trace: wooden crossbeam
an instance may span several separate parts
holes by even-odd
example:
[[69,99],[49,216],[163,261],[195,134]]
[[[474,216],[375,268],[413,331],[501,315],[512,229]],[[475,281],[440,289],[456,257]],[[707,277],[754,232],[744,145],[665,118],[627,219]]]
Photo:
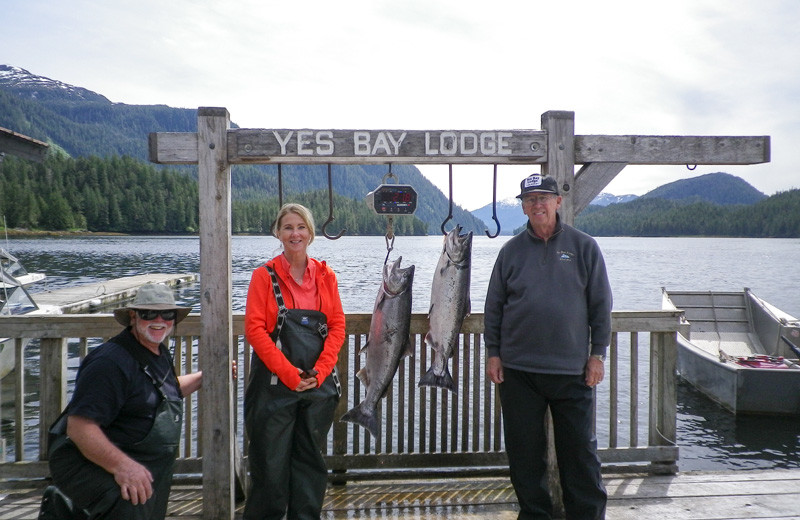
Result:
[[[517,130],[488,131],[484,130],[446,130],[424,131],[394,130],[310,130],[274,129],[230,129],[227,133],[227,158],[229,164],[280,163],[318,163],[373,164],[377,163],[414,164],[432,163],[451,164],[540,164],[545,162],[548,148],[548,137],[545,131]],[[636,135],[575,135],[574,164],[581,164],[610,162],[640,165],[671,164],[710,164],[743,165],[770,162],[770,136],[670,136]],[[197,133],[150,133],[149,138],[149,157],[151,162],[162,164],[197,164]]]
[[770,162],[770,136],[735,137],[731,136],[662,136],[632,135],[575,135],[575,164],[583,164],[601,162],[620,162],[632,165],[697,165],[706,164],[729,165],[744,165]]

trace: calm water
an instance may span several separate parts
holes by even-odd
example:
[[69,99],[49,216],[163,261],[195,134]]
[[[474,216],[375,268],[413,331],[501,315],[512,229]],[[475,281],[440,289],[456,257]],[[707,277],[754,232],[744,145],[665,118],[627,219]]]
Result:
[[[657,238],[600,238],[614,292],[615,310],[650,310],[661,308],[661,288],[695,290],[740,290],[745,286],[788,313],[800,317],[797,274],[800,263],[800,239]],[[199,240],[195,237],[91,237],[77,238],[10,239],[7,247],[32,271],[46,272],[48,279],[31,292],[150,272],[199,272]],[[699,469],[712,470],[740,468],[800,467],[800,419],[756,417],[736,419],[684,384],[680,384],[678,398],[678,441],[681,447],[680,467],[682,471]],[[319,237],[309,249],[311,256],[327,261],[336,270],[346,313],[371,312],[387,251],[384,237],[346,237],[332,241]],[[413,312],[427,313],[430,297],[430,285],[442,243],[441,237],[396,237],[390,260],[403,256],[403,265],[416,264]],[[279,242],[271,237],[234,237],[232,243],[234,312],[243,312],[250,271],[279,252]],[[509,238],[474,237],[471,297],[473,312],[482,312],[488,279],[499,247]],[[184,289],[180,295],[183,303],[199,310],[199,286]]]

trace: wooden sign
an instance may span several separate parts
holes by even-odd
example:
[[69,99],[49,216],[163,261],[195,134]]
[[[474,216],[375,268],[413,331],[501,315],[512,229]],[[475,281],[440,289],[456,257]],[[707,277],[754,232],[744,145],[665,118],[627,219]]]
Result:
[[[476,164],[537,163],[545,161],[548,139],[544,131],[520,130],[381,130],[301,129],[232,129],[227,131],[228,163],[304,163],[317,162],[350,164],[367,163],[472,163]],[[200,145],[195,134],[179,134],[159,133],[150,135],[151,161],[161,163],[191,163],[196,161],[195,148]]]
[[444,159],[460,162],[477,163],[534,162],[543,158],[546,150],[546,134],[540,131],[504,130],[432,130],[424,131],[402,130],[375,130],[244,129],[229,132],[229,156],[240,162],[262,162],[267,158],[275,162],[306,162],[313,157],[328,162],[378,162],[411,163],[440,162]]

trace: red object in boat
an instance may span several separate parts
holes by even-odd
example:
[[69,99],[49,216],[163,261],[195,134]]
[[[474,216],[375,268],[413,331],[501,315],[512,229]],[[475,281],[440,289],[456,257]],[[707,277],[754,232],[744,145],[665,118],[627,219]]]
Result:
[[781,356],[777,357],[764,355],[753,355],[755,356],[741,357],[737,358],[736,363],[751,368],[787,369],[791,368],[788,364],[784,363],[784,358]]

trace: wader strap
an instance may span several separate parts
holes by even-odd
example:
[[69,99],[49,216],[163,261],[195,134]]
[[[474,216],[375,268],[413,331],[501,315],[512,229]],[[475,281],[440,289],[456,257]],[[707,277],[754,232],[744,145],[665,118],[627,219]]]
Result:
[[[279,286],[276,274],[274,269],[265,265],[265,269],[269,272],[273,287],[273,292],[275,296],[278,307],[277,320],[277,324],[275,329],[273,332],[274,337],[273,339],[278,350],[282,350],[280,335],[281,330],[285,321],[285,317],[288,312],[288,310],[285,305],[281,290]],[[273,373],[270,382],[271,385],[277,385],[278,379],[277,375]]]
[[288,310],[285,305],[281,290],[279,286],[275,271],[271,267],[265,266],[265,267],[269,274],[272,281],[274,293],[278,307],[277,324],[274,332],[276,345],[280,350],[280,332],[285,320],[285,317]]

